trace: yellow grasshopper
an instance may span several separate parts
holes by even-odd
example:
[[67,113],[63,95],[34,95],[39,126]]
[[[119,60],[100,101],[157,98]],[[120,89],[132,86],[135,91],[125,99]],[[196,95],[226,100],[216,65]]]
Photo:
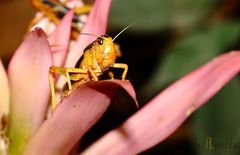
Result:
[[[56,74],[60,74],[66,77],[67,79],[67,83],[68,89],[62,93],[63,97],[67,97],[68,96],[79,86],[87,81],[92,81],[90,80],[98,81],[98,77],[103,74],[103,73],[108,72],[112,80],[114,77],[113,73],[109,71],[109,67],[116,68],[120,68],[124,69],[123,73],[122,74],[122,80],[125,80],[128,69],[128,65],[127,64],[119,63],[115,63],[116,58],[120,55],[120,53],[119,49],[115,43],[114,45],[114,41],[121,33],[134,24],[133,22],[132,24],[126,27],[113,38],[107,35],[97,36],[98,38],[90,44],[84,49],[84,53],[80,58],[74,68],[70,68],[51,66],[49,72],[49,76],[51,92],[51,97],[52,109],[54,109],[56,105],[55,93],[54,82],[54,75]],[[91,34],[86,34],[89,35],[93,35]],[[81,34],[85,34],[87,33],[83,33]]]

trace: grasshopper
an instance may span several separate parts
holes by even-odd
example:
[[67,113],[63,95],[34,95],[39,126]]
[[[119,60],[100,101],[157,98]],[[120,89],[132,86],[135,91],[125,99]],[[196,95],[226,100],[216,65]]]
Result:
[[[122,76],[122,80],[125,80],[128,69],[128,65],[123,63],[115,63],[117,57],[121,55],[118,46],[113,41],[124,31],[134,24],[133,22],[132,24],[128,26],[121,31],[113,38],[107,35],[97,36],[97,39],[90,44],[84,49],[84,53],[79,59],[74,68],[70,68],[51,66],[49,72],[49,77],[51,93],[51,99],[52,109],[54,109],[56,105],[55,93],[54,82],[54,74],[61,74],[67,78],[67,89],[62,93],[63,97],[67,97],[79,86],[84,83],[88,81],[98,81],[100,76],[107,71],[111,79],[114,79],[114,74],[108,68],[120,68],[124,69]],[[87,35],[93,35],[86,33],[80,33]]]

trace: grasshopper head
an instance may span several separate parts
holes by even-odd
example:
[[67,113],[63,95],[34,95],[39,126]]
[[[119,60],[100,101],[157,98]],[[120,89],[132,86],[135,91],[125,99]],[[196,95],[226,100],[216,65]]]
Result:
[[96,46],[97,51],[99,51],[97,56],[95,57],[99,58],[100,62],[99,62],[102,69],[107,69],[107,68],[112,66],[115,62],[117,56],[117,52],[118,53],[114,43],[112,37],[105,35],[98,37],[96,41],[97,42],[95,48]]

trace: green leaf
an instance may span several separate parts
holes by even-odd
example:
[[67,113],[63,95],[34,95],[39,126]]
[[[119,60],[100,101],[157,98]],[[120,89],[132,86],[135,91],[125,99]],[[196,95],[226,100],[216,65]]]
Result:
[[167,55],[163,58],[163,62],[159,63],[153,76],[150,80],[148,84],[143,87],[142,92],[148,96],[152,95],[154,93],[158,92],[160,88],[176,80],[191,71],[203,64],[212,59],[222,52],[227,48],[235,43],[239,37],[240,29],[240,22],[228,22],[217,25],[213,26],[207,29],[199,30],[199,31],[184,37],[179,41],[172,47],[166,51]]
[[117,28],[121,29],[135,20],[134,30],[139,31],[159,31],[159,30],[173,27],[182,28],[186,28],[193,25],[198,25],[204,17],[207,17],[210,12],[217,4],[222,1],[197,0],[194,1],[190,0],[153,0],[149,1],[143,0],[115,0],[112,4],[110,15],[110,23]]
[[[235,137],[239,134],[240,129],[240,125],[239,121],[240,115],[239,111],[240,107],[239,101],[240,99],[240,88],[239,81],[236,77],[228,84],[211,100],[199,110],[195,116],[195,133],[194,131],[195,139],[195,148],[200,155],[205,155],[209,154],[214,155],[239,155],[239,144],[240,140],[239,137]],[[210,151],[206,146],[207,141],[209,146],[210,145],[209,141],[211,141],[211,145],[215,148]]]

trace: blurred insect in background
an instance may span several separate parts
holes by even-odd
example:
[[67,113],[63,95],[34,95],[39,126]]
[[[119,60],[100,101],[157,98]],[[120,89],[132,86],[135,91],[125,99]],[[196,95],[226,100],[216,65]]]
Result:
[[[70,9],[70,8],[66,6],[66,3],[70,1],[71,0],[66,0],[63,2],[62,2],[58,0],[31,0],[32,5],[34,8],[42,13],[40,16],[36,16],[31,22],[29,27],[30,29],[40,21],[44,17],[46,17],[51,21],[57,25],[64,16]],[[79,24],[84,24],[84,23],[79,17],[80,15],[87,14],[91,11],[92,5],[90,4],[86,5],[84,5],[79,7],[75,7],[73,8],[74,14],[72,21],[72,30],[71,35],[72,39],[77,39],[78,36],[81,30]]]
[[88,81],[99,81],[99,76],[106,72],[107,72],[111,79],[114,79],[114,74],[108,68],[120,68],[124,69],[122,76],[122,80],[125,80],[128,69],[128,65],[123,63],[115,63],[117,57],[121,56],[121,52],[119,49],[118,45],[115,44],[114,41],[119,35],[135,23],[133,23],[128,26],[121,31],[113,38],[107,35],[99,36],[87,33],[80,33],[86,35],[92,35],[97,37],[97,39],[87,46],[84,50],[84,52],[76,64],[74,68],[70,68],[51,66],[49,72],[49,77],[51,93],[51,97],[52,109],[54,109],[56,105],[55,93],[54,78],[54,74],[61,74],[67,78],[67,88],[63,89],[62,98],[68,97],[77,87],[84,83]]

